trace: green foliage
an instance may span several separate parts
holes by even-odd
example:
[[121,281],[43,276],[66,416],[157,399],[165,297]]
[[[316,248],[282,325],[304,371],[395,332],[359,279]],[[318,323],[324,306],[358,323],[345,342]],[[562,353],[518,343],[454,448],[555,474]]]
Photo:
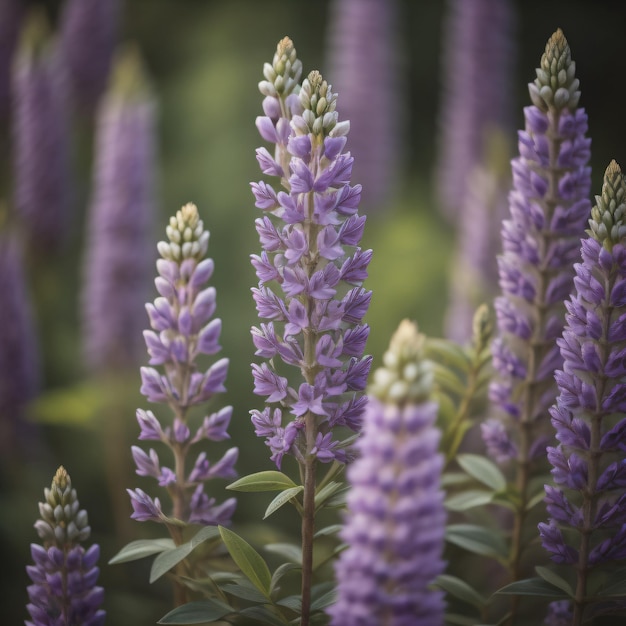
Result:
[[288,476],[278,471],[268,470],[248,475],[241,478],[227,486],[227,489],[246,492],[280,491],[287,489],[291,489],[297,486]]
[[188,603],[169,612],[156,623],[161,624],[181,625],[186,624],[204,624],[218,620],[234,612],[233,608],[217,600],[205,600]]

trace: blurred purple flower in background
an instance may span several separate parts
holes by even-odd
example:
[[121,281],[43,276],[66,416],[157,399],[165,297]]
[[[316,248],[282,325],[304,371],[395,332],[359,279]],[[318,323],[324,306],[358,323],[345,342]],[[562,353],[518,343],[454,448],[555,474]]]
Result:
[[14,52],[18,39],[24,8],[23,0],[0,0],[0,121],[8,115],[10,108],[11,75],[13,62]]
[[[173,517],[183,523],[210,525],[228,524],[236,506],[236,501],[233,497],[219,505],[203,491],[206,481],[215,478],[232,478],[237,475],[234,468],[238,455],[238,448],[231,448],[216,462],[210,464],[204,451],[199,454],[192,468],[186,467],[186,459],[191,447],[202,440],[221,441],[229,438],[227,430],[232,414],[232,407],[226,407],[205,417],[194,433],[188,425],[189,410],[206,403],[223,390],[229,362],[226,358],[219,359],[204,372],[200,368],[198,361],[201,355],[216,355],[220,350],[221,319],[212,319],[215,310],[216,288],[205,286],[213,274],[214,262],[206,257],[210,232],[205,230],[195,205],[187,204],[172,217],[167,228],[168,241],[160,241],[158,248],[161,258],[157,260],[158,277],[154,280],[159,295],[153,303],[146,306],[152,329],[143,332],[150,359],[150,367],[141,367],[142,393],[150,402],[166,404],[173,413],[172,424],[164,429],[152,411],[137,410],[137,418],[140,428],[139,440],[162,441],[172,452],[174,468],[162,466],[156,451],[151,448],[148,454],[136,445],[131,448],[138,476],[152,476],[166,489],[173,502]],[[181,538],[176,523],[163,513],[158,497],[153,499],[141,489],[129,490],[135,520],[166,523],[177,540]],[[163,367],[163,374],[153,365]]]
[[100,553],[99,544],[93,544],[87,550],[80,544],[88,539],[91,531],[86,511],[81,509],[69,475],[63,467],[59,467],[49,488],[44,489],[45,501],[39,504],[40,519],[34,524],[43,545],[31,544],[31,555],[35,563],[25,568],[33,584],[28,587],[29,603],[27,608],[31,618],[24,623],[28,626],[102,626],[105,622],[105,612],[100,608],[104,597],[104,589],[96,584],[99,574],[97,563]]
[[[615,160],[606,169],[601,196],[597,196],[589,224],[589,238],[582,240],[582,262],[576,265],[575,292],[567,302],[566,324],[562,338],[557,340],[563,360],[563,369],[555,372],[560,394],[550,412],[559,445],[547,449],[555,486],[545,485],[545,501],[550,520],[539,525],[542,543],[554,562],[567,565],[577,573],[571,625],[582,624],[594,616],[588,581],[609,564],[626,560],[626,417],[626,326],[626,180]],[[610,598],[603,598],[604,610],[609,610]]]
[[56,43],[52,38],[43,10],[32,12],[25,22],[13,68],[12,87],[13,113],[12,120],[14,175],[14,203],[19,217],[24,223],[30,246],[35,253],[57,250],[67,239],[70,220],[70,207],[72,194],[70,168],[70,147],[71,141],[64,70]]
[[96,148],[91,204],[89,208],[82,299],[83,343],[85,361],[92,370],[97,371],[119,368],[135,368],[145,354],[141,337],[144,326],[144,303],[148,299],[153,259],[152,247],[155,207],[154,190],[155,162],[156,104],[145,83],[137,51],[129,47],[117,60],[111,87],[102,101],[97,115]]
[[354,158],[353,181],[363,184],[360,205],[362,212],[369,214],[385,212],[394,196],[394,185],[399,179],[398,171],[402,162],[402,120],[404,116],[402,90],[404,83],[400,78],[401,70],[400,64],[402,44],[399,27],[399,8],[397,0],[334,0],[330,3],[326,40],[326,72],[340,94],[339,102],[343,118],[351,120],[350,151]]
[[347,498],[347,512],[341,537],[347,545],[336,563],[337,601],[327,610],[333,626],[439,626],[444,622],[443,592],[429,587],[446,566],[442,558],[446,517],[439,480],[444,460],[438,449],[440,433],[434,425],[437,417],[437,404],[430,399],[433,375],[423,353],[424,338],[413,323],[405,319],[398,328],[383,359],[384,365],[375,371],[372,384],[368,389],[369,400],[363,418],[363,432],[355,445],[359,457],[346,469],[350,489]]
[[[359,248],[366,218],[357,214],[361,185],[349,185],[353,160],[350,153],[343,153],[350,122],[339,122],[336,108],[337,96],[318,72],[311,72],[296,91],[302,68],[290,38],[284,38],[279,44],[272,64],[264,64],[265,81],[260,82],[265,116],[256,118],[261,137],[276,145],[273,156],[263,147],[256,152],[263,173],[279,177],[284,191],[278,191],[263,181],[251,184],[257,206],[266,214],[255,221],[263,250],[261,255],[251,255],[260,285],[252,290],[259,317],[269,321],[251,329],[257,355],[266,361],[252,366],[256,394],[267,397],[265,410],[251,412],[257,435],[265,437],[278,468],[284,454],[294,454],[298,460],[345,461],[345,449],[327,435],[341,425],[358,431],[364,402],[360,393],[364,390],[372,357],[362,356],[370,328],[362,322],[372,294],[361,287],[372,253]],[[299,373],[297,384],[278,372],[278,360]],[[282,423],[283,410],[292,416],[286,427]]]
[[118,41],[119,20],[122,6],[122,0],[66,0],[63,5],[60,21],[60,34],[62,55],[64,64],[67,69],[73,101],[81,109],[90,113],[94,111],[106,88]]
[[513,3],[509,0],[447,0],[443,39],[441,93],[439,125],[439,139],[436,172],[437,193],[441,211],[456,223],[465,203],[469,175],[476,166],[484,162],[489,133],[495,131],[507,133],[512,130],[513,92],[511,84],[516,56],[514,31],[516,19]]
[[33,443],[30,437],[33,425],[24,421],[25,410],[28,403],[36,397],[40,389],[40,369],[39,348],[28,289],[21,242],[16,233],[4,226],[0,233],[0,292],[2,296],[0,310],[0,456],[4,462],[13,457],[22,446],[26,452]]

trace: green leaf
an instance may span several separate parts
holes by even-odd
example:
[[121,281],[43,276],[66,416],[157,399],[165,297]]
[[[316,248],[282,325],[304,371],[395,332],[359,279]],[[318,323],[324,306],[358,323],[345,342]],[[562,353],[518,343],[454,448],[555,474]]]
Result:
[[450,510],[455,511],[463,511],[490,503],[493,497],[493,493],[481,490],[468,490],[461,493],[450,496],[445,502],[445,506]]
[[567,581],[550,569],[542,566],[537,566],[535,569],[536,573],[544,580],[550,584],[562,590],[571,597],[574,597],[574,592],[571,586]]
[[336,589],[332,589],[318,598],[312,602],[310,607],[312,611],[317,611],[322,610],[331,605],[335,602],[337,595]]
[[272,576],[271,585],[271,593],[273,594],[278,587],[280,580],[287,574],[292,571],[301,569],[301,565],[297,563],[290,562],[281,564],[274,572]]
[[219,525],[219,531],[226,547],[231,556],[244,575],[248,577],[252,584],[269,599],[271,581],[271,575],[268,566],[261,556],[247,542],[232,531]]
[[447,368],[439,364],[434,364],[433,368],[434,374],[434,378],[436,386],[443,391],[455,394],[456,396],[463,397],[466,392],[466,388],[462,380],[460,380],[458,376]]
[[330,481],[315,494],[315,507],[318,508],[324,504],[327,500],[338,492],[344,485],[343,483],[334,481]]
[[498,590],[495,594],[510,595],[516,595],[535,596],[556,599],[568,599],[569,597],[563,590],[558,588],[541,578],[531,578],[513,582]]
[[216,621],[227,615],[235,612],[235,609],[226,604],[214,599],[209,600],[199,601],[189,603],[178,607],[169,612],[156,623],[161,624],[173,624],[177,625],[186,624],[204,624],[208,622]]
[[227,486],[227,489],[238,491],[247,492],[280,491],[292,488],[297,486],[288,476],[281,472],[273,470],[268,470],[245,476]]
[[282,556],[291,562],[301,566],[302,562],[302,549],[300,545],[285,543],[273,543],[265,546],[265,550],[278,555]]
[[300,595],[292,595],[281,599],[276,602],[277,605],[283,606],[297,613],[301,613],[302,607],[302,600]]
[[344,526],[340,524],[334,524],[325,527],[317,531],[314,535],[314,539],[324,536],[328,536],[333,535],[339,532]]
[[481,611],[487,604],[487,600],[477,591],[466,582],[456,577],[449,575],[440,575],[435,580],[433,584],[442,589],[454,597],[474,606]]
[[475,454],[458,454],[457,460],[462,469],[475,479],[491,488],[495,491],[503,491],[506,487],[506,479],[498,467],[491,461],[483,456]]
[[528,511],[544,501],[545,495],[546,495],[544,489],[530,498],[526,505],[526,511]]
[[626,597],[626,579],[622,579],[604,588],[599,590],[595,596],[603,598],[610,597]]
[[499,532],[494,530],[471,524],[457,524],[446,527],[446,539],[448,542],[458,546],[470,552],[481,555],[502,559],[506,559],[507,555],[507,547],[506,543]]
[[219,532],[217,526],[207,526],[200,529],[191,540],[172,549],[162,552],[155,559],[151,568],[149,582],[153,583],[184,559],[201,543],[209,539],[219,537]]
[[470,482],[471,478],[467,474],[463,472],[443,472],[441,479],[441,487],[452,487],[460,485],[464,485]]
[[116,564],[133,561],[171,549],[175,547],[174,540],[167,538],[161,539],[152,539],[132,541],[121,549],[116,555],[109,560],[108,564]]
[[267,507],[263,519],[267,518],[277,510],[294,498],[300,493],[304,491],[304,486],[297,486],[286,489],[278,494]]
[[450,365],[464,372],[468,370],[470,363],[467,355],[462,347],[452,341],[440,338],[435,338],[427,337],[425,344],[425,350],[427,358],[438,363]]
[[222,585],[221,588],[223,592],[234,596],[243,599],[258,603],[264,603],[268,599],[260,591],[246,580],[244,582],[237,584],[230,584]]
[[246,608],[240,611],[239,614],[272,626],[287,626],[289,623],[284,617],[268,607],[260,605],[261,606],[254,606]]

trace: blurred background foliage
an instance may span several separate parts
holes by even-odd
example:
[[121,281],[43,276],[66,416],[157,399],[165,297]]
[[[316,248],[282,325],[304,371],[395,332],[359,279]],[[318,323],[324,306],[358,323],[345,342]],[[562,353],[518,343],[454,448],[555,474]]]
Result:
[[[255,359],[248,330],[257,317],[249,289],[256,282],[248,255],[260,251],[253,221],[258,216],[248,184],[261,178],[254,151],[262,142],[253,123],[262,110],[258,86],[264,61],[271,61],[278,40],[287,34],[293,39],[306,73],[319,68],[338,93],[341,119],[341,86],[323,72],[329,0],[124,0],[120,40],[138,43],[158,102],[158,185],[155,242],[162,237],[168,217],[189,200],[197,204],[211,236],[209,255],[217,262],[213,281],[218,293],[218,315],[223,320],[222,347],[231,362],[226,394],[215,402],[235,406],[230,435],[240,450],[239,474],[272,468],[267,449],[253,434],[248,412],[261,404],[253,394],[249,364]],[[150,408],[139,393],[139,371],[126,372],[116,378],[92,380],[86,374],[80,358],[79,303],[85,210],[90,198],[94,127],[87,118],[74,121],[75,216],[70,244],[59,256],[29,266],[32,294],[43,359],[43,394],[28,413],[38,424],[39,439],[30,452],[4,461],[0,481],[0,529],[3,560],[0,587],[4,623],[19,623],[24,619],[30,542],[38,540],[32,526],[37,516],[37,505],[60,463],[66,467],[91,520],[93,540],[101,543],[101,581],[106,590],[107,624],[152,624],[172,606],[167,581],[148,586],[148,562],[109,567],[106,562],[130,539],[161,535],[158,527],[129,521],[131,509],[124,489],[138,486],[156,495],[155,484],[134,475],[129,449],[139,432],[134,415],[137,407]],[[454,227],[439,213],[433,188],[438,109],[443,78],[441,66],[442,25],[446,4],[443,0],[400,0],[400,21],[394,44],[400,52],[406,115],[403,131],[404,156],[391,201],[368,218],[363,246],[375,250],[367,286],[374,293],[367,319],[372,329],[368,349],[377,364],[393,330],[404,316],[416,320],[425,334],[442,335],[454,243]],[[522,108],[528,104],[526,88],[550,34],[560,26],[568,37],[581,83],[581,104],[589,111],[594,190],[600,190],[602,172],[611,159],[626,162],[626,127],[621,85],[625,66],[624,12],[613,2],[583,0],[517,0],[517,55],[515,75],[516,128],[523,125]],[[234,524],[258,545],[299,532],[293,515],[283,509],[268,523],[258,524],[267,499],[241,493]],[[11,202],[11,120],[2,120],[0,198]],[[61,1],[29,2],[44,6],[53,24],[59,17]]]

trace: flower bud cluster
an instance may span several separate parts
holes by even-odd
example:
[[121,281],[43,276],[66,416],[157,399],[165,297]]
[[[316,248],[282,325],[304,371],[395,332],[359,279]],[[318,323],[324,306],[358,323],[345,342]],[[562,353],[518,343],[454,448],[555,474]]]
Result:
[[[332,626],[379,626],[383,624],[409,624],[413,626],[430,626],[443,623],[443,592],[429,588],[434,579],[443,572],[445,565],[442,558],[446,517],[440,481],[443,459],[438,450],[440,434],[434,425],[437,415],[437,404],[430,399],[432,377],[423,353],[424,338],[413,323],[405,320],[393,336],[383,367],[374,374],[374,382],[369,389],[370,398],[364,413],[362,434],[356,444],[359,457],[348,466],[347,477],[351,487],[347,497],[347,513],[341,536],[347,545],[336,563],[337,602],[328,609]],[[395,380],[391,386],[376,381]],[[394,389],[403,389],[400,394],[389,393]]]
[[[555,485],[545,485],[545,499],[550,521],[538,525],[543,545],[555,562],[572,566],[585,577],[602,565],[626,559],[626,463],[623,456],[626,445],[626,363],[626,333],[624,327],[626,316],[626,238],[624,233],[626,204],[626,179],[614,160],[606,170],[603,187],[590,221],[590,237],[582,241],[582,262],[576,265],[575,291],[567,303],[566,326],[558,343],[564,362],[562,370],[555,372],[560,394],[550,412],[559,445],[547,449]],[[607,232],[600,227],[605,224],[614,225]]]
[[[164,428],[153,412],[139,409],[136,414],[140,429],[139,439],[161,441],[173,452],[175,464],[172,468],[162,465],[156,451],[151,448],[148,453],[138,446],[132,446],[132,452],[138,475],[154,477],[160,486],[167,489],[174,503],[173,516],[181,522],[209,524],[228,523],[237,502],[232,498],[219,505],[203,491],[205,482],[213,478],[233,478],[236,474],[234,467],[238,457],[238,448],[231,448],[215,463],[208,462],[205,452],[201,452],[191,468],[185,466],[185,460],[191,446],[203,440],[220,441],[230,438],[227,431],[232,413],[232,407],[226,407],[205,417],[194,433],[187,422],[189,410],[210,400],[215,394],[225,391],[224,383],[228,368],[228,359],[220,358],[205,371],[200,370],[197,360],[202,355],[216,355],[220,350],[221,319],[213,319],[216,306],[216,289],[205,285],[213,274],[214,262],[206,257],[210,232],[205,230],[196,206],[188,203],[172,217],[166,229],[167,241],[159,241],[158,248],[161,257],[157,262],[158,276],[155,283],[159,296],[146,306],[152,329],[143,332],[150,359],[149,366],[141,368],[142,392],[150,402],[168,404],[174,415],[173,424]],[[168,521],[158,498],[153,499],[140,489],[128,490],[134,510],[132,517],[140,521]],[[155,366],[163,367],[162,374]]]
[[[289,94],[273,95],[261,86],[265,116],[256,118],[261,137],[275,145],[274,157],[264,148],[257,149],[257,158],[264,174],[280,178],[284,190],[278,190],[263,181],[251,184],[257,205],[265,215],[255,221],[263,252],[251,258],[260,284],[252,290],[259,317],[268,321],[251,329],[256,352],[265,362],[252,366],[256,394],[266,397],[267,407],[262,411],[252,411],[252,418],[257,435],[265,437],[277,466],[286,452],[300,458],[313,453],[321,460],[345,460],[345,451],[331,435],[332,429],[341,425],[358,431],[364,400],[360,392],[364,390],[372,358],[362,356],[370,328],[362,322],[372,295],[361,287],[372,253],[359,247],[366,219],[357,213],[361,186],[349,186],[353,160],[349,153],[343,153],[349,124],[338,120],[335,94],[318,72],[311,72],[300,88]],[[294,369],[300,373],[299,383],[292,383],[285,374]],[[279,43],[279,49],[294,50],[287,37]],[[289,423],[283,426],[283,412],[291,416]],[[295,57],[290,56],[291,68],[296,66]]]
[[101,626],[105,620],[105,612],[100,609],[104,595],[103,588],[96,585],[100,570],[96,564],[99,557],[99,547],[96,543],[86,550],[79,544],[89,538],[90,532],[86,511],[80,508],[76,492],[65,469],[61,467],[57,470],[50,489],[45,489],[45,501],[39,504],[41,518],[34,524],[44,546],[32,544],[31,549],[34,565],[27,566],[27,572],[33,584],[28,587],[29,603],[27,607],[32,621],[26,621],[27,626],[49,626],[53,624],[74,624],[82,626]]
[[[497,458],[520,455],[526,460],[544,452],[539,435],[548,409],[556,396],[553,373],[563,363],[555,341],[562,331],[565,311],[563,303],[573,288],[573,266],[578,254],[580,238],[590,213],[590,169],[587,165],[590,157],[590,140],[586,138],[587,118],[584,110],[568,106],[558,106],[554,99],[525,109],[526,129],[519,132],[519,156],[512,161],[513,188],[509,196],[510,216],[502,225],[502,254],[498,259],[501,295],[495,302],[499,335],[492,345],[494,367],[498,376],[490,388],[490,397],[495,406],[521,426],[523,441],[504,441],[501,426],[488,422],[483,429],[483,436],[490,452]],[[559,30],[549,41],[542,62],[542,72],[556,71],[558,76],[570,76],[573,63],[563,34]],[[568,78],[565,84],[573,88],[578,82]],[[530,92],[534,99],[535,85],[530,84]]]

